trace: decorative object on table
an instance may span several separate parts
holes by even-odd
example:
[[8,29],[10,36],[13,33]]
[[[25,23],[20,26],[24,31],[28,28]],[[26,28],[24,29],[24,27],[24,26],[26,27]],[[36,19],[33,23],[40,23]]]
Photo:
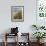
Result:
[[18,32],[18,27],[14,28],[11,28],[11,34],[19,33]]
[[11,21],[14,22],[20,22],[24,21],[24,6],[11,6]]

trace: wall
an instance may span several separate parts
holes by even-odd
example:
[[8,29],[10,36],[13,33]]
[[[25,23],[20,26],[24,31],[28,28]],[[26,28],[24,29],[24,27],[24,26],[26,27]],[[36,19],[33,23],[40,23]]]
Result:
[[[2,34],[11,30],[7,30],[12,27],[17,27],[15,26],[19,27],[19,32],[30,32],[31,36],[32,35],[32,31],[33,32],[31,28],[32,23],[33,24],[36,24],[36,0],[0,0],[0,34]],[[11,6],[18,6],[16,5],[20,6],[18,5],[23,6],[24,6],[24,22],[11,22]]]

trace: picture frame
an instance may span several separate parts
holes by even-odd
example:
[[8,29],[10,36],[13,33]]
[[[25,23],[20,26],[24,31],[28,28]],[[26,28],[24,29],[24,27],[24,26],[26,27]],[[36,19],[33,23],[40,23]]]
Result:
[[37,0],[36,4],[37,2],[36,6],[37,12],[37,16],[40,18],[38,19],[42,18],[40,19],[45,18],[46,18],[46,3],[45,5],[46,1],[46,0],[45,1],[43,0]]
[[14,22],[23,22],[24,20],[24,6],[11,6],[11,21]]
[[46,24],[46,0],[37,0],[36,3],[36,24],[39,25],[44,25],[42,26],[46,25],[45,22]]

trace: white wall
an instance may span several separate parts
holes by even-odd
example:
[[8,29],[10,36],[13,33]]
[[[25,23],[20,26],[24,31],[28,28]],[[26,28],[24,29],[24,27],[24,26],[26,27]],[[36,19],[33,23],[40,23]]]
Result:
[[[33,24],[36,24],[36,0],[0,0],[0,34],[2,34],[3,33],[8,31],[6,30],[12,27],[17,27],[15,26],[19,27],[19,32],[30,32],[31,35],[33,31],[32,30],[30,26]],[[16,5],[20,6],[18,5],[23,6],[24,6],[24,22],[11,22],[11,6],[18,6]]]
[[[0,30],[1,32],[0,33],[4,32],[4,29],[14,27],[18,26],[20,30],[18,31],[24,32],[28,32],[32,30],[29,30],[29,28],[31,25],[32,24],[36,24],[36,0],[19,0],[21,1],[17,0],[8,0],[10,1],[6,0],[2,1],[4,0],[0,0]],[[24,22],[11,22],[11,6],[16,6],[16,5],[20,6],[18,5],[23,6],[24,6]]]
[[[4,32],[4,29],[14,27],[18,26],[20,30],[19,31],[23,32],[27,32],[32,31],[28,29],[31,25],[32,24],[36,24],[36,0],[19,0],[21,1],[17,0],[8,0],[10,1],[6,0],[2,1],[4,0],[0,0],[0,28],[1,32],[0,33]],[[11,6],[16,6],[16,5],[20,6],[18,5],[23,6],[24,6],[24,22],[11,22]]]

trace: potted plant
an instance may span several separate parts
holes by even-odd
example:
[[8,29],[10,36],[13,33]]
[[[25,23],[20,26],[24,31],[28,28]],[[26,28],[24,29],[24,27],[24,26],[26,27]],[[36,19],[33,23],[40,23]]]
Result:
[[37,39],[38,43],[40,43],[40,41],[45,35],[46,37],[45,33],[46,34],[45,32],[36,32],[33,34]]

